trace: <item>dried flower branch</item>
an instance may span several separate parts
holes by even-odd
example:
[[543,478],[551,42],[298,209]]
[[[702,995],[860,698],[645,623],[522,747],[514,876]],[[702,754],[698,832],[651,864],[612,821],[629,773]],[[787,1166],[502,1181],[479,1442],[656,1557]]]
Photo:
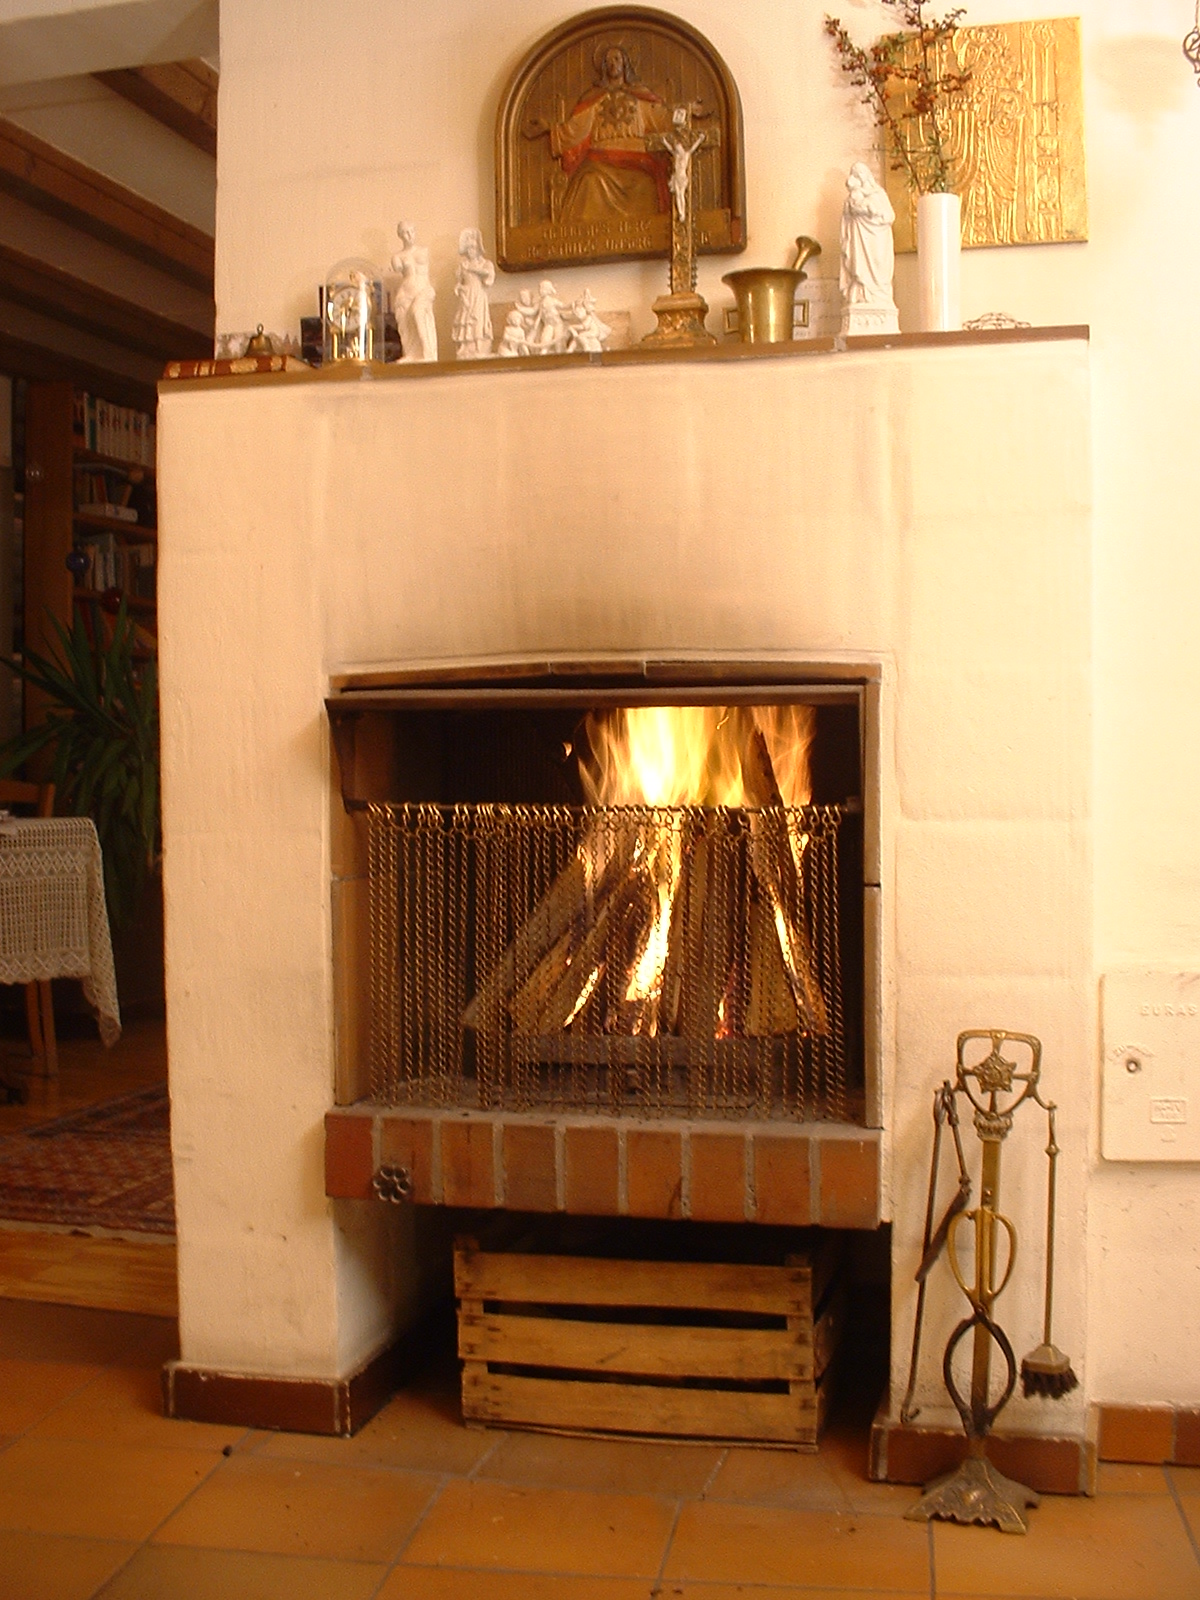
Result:
[[851,84],[864,90],[862,101],[870,106],[885,139],[891,168],[903,171],[917,194],[949,191],[953,173],[948,153],[948,114],[954,97],[966,91],[972,74],[940,70],[941,49],[958,28],[965,13],[964,7],[953,8],[940,19],[925,15],[925,0],[881,0],[882,5],[897,13],[907,32],[883,36],[866,50],[856,45],[839,19],[826,15],[824,24]]

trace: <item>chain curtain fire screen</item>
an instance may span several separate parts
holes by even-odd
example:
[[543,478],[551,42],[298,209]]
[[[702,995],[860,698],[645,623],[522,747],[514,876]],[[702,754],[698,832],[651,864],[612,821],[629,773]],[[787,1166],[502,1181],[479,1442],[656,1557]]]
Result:
[[839,924],[838,844],[848,808],[839,805],[703,806],[404,803],[368,807],[371,989],[371,1093],[378,1102],[578,1113],[852,1120]]

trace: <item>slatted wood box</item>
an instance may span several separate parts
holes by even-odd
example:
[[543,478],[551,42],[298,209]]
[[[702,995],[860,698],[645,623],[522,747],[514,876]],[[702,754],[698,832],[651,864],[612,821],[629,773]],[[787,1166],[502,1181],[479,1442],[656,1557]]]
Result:
[[573,1432],[751,1442],[815,1451],[829,1401],[831,1370],[843,1318],[845,1298],[839,1234],[826,1234],[811,1248],[776,1265],[699,1261],[630,1260],[483,1250],[474,1239],[457,1239],[454,1258],[464,1419],[480,1424]]

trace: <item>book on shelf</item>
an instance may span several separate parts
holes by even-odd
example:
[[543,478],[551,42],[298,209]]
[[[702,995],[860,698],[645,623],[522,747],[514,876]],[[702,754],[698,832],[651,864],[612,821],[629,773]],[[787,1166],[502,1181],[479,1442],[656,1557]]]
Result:
[[112,534],[99,533],[76,540],[69,565],[80,588],[100,592],[115,590],[140,599],[153,601],[156,596],[156,550],[153,544],[124,545]]
[[168,362],[163,374],[164,379],[186,379],[219,377],[288,371],[310,371],[309,364],[295,356],[284,354],[264,354],[231,358],[218,358],[203,360],[180,360]]
[[77,445],[92,452],[143,466],[152,467],[155,461],[156,431],[154,420],[148,413],[117,405],[82,391],[76,391],[74,405],[74,437]]

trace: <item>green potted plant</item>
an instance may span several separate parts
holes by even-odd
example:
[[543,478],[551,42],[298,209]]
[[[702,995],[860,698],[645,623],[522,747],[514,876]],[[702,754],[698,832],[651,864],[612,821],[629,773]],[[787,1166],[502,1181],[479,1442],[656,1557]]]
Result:
[[46,709],[42,721],[0,744],[0,775],[7,776],[45,752],[45,776],[56,785],[56,808],[62,813],[93,817],[103,853],[105,891],[114,930],[128,925],[157,861],[160,847],[158,708],[156,664],[152,656],[141,660],[136,628],[122,601],[109,627],[95,607],[90,630],[77,611],[69,632],[56,617],[51,619],[57,642],[46,656],[27,649],[22,661],[2,661],[40,694]]
[[939,19],[927,14],[925,0],[880,0],[880,4],[897,15],[905,30],[883,36],[866,49],[856,45],[840,19],[827,15],[824,24],[844,71],[870,107],[884,139],[886,157],[892,169],[903,172],[916,201],[922,330],[932,331],[959,326],[958,294],[961,211],[950,147],[951,122],[957,103],[969,87],[971,73],[954,69],[951,41],[966,12],[958,6]]

